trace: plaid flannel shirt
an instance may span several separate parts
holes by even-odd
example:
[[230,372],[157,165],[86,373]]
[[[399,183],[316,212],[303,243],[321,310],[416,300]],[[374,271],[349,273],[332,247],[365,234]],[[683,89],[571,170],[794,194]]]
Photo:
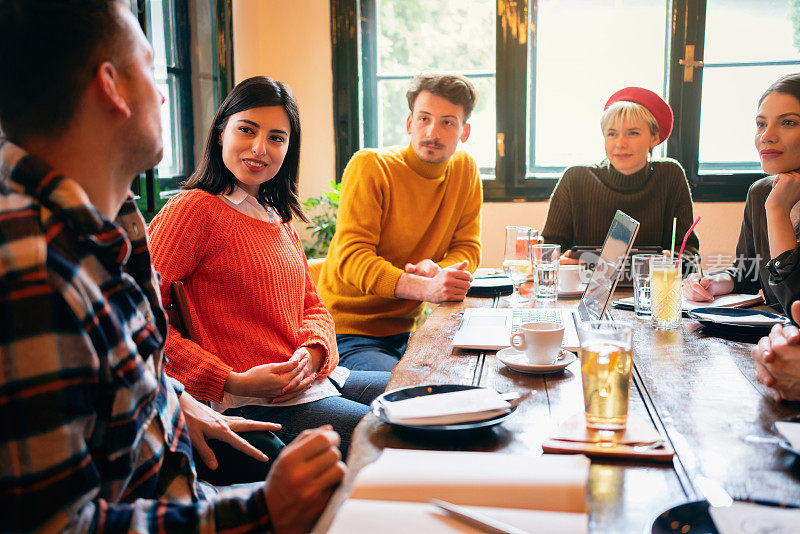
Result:
[[82,187],[8,141],[0,138],[0,530],[23,531],[233,531],[238,533],[268,530],[269,518],[263,493],[259,489],[226,493],[205,501],[197,491],[191,445],[178,399],[182,389],[163,373],[163,347],[168,326],[159,295],[157,275],[151,265],[144,220],[130,196],[114,222],[107,220],[90,203]]

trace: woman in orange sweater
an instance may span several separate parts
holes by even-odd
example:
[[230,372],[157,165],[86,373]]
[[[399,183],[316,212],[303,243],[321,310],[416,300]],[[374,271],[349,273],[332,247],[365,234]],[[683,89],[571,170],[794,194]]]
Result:
[[[168,374],[181,381],[195,398],[211,401],[213,407],[223,413],[282,424],[277,435],[287,443],[303,430],[329,423],[340,433],[345,456],[354,426],[368,411],[368,404],[386,388],[388,372],[351,371],[337,366],[338,356],[333,320],[317,293],[297,234],[291,222],[293,216],[307,222],[296,194],[301,130],[297,106],[289,86],[265,77],[253,77],[238,84],[223,102],[214,119],[199,167],[184,185],[184,191],[172,198],[153,220],[148,230],[154,266],[162,275],[161,293],[165,305],[169,303],[171,282],[183,280],[199,342],[186,339],[171,326],[166,346]],[[251,473],[254,479],[263,479],[263,471]]]

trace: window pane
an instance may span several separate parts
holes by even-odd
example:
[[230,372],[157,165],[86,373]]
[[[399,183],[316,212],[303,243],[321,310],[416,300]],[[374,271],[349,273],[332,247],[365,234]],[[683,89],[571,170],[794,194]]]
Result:
[[793,24],[800,24],[800,11],[792,17],[789,10],[789,0],[707,0],[705,45],[704,58],[705,63],[798,60],[797,42],[798,34],[793,28]]
[[[791,17],[786,0],[709,0],[707,6],[700,132],[699,170],[707,173],[760,171],[760,165],[754,146],[755,118],[758,100],[768,86],[783,74],[800,71],[800,55],[796,41],[800,38],[793,28],[793,23],[800,23],[800,13],[796,14],[797,22]],[[783,62],[799,62],[793,65],[752,65],[752,63]],[[751,65],[731,66],[731,63],[751,63]]]
[[494,72],[495,56],[495,25],[496,9],[494,0],[381,0],[377,0],[379,74],[389,73],[412,74],[430,70],[459,72],[484,71]]
[[721,171],[760,171],[760,163],[754,146],[755,120],[758,100],[768,86],[782,75],[800,68],[793,69],[785,66],[745,67],[715,68],[705,68],[703,74],[703,85],[701,105],[700,140],[699,152],[700,171],[712,172]]
[[468,75],[479,91],[478,103],[470,119],[472,130],[469,140],[460,147],[470,153],[485,172],[494,172],[496,119],[495,104],[495,34],[496,4],[494,0],[465,0],[457,2],[450,0],[377,0],[378,36],[378,56],[377,81],[378,146],[405,145],[409,143],[406,125],[408,107],[405,95],[410,78],[421,72],[452,72]]
[[535,174],[560,173],[566,166],[599,162],[604,158],[603,141],[599,124],[604,104],[612,93],[626,86],[642,86],[664,96],[667,2],[652,0],[539,0],[538,5],[538,20],[530,26],[537,29],[535,56],[532,49],[533,38],[529,39],[530,72],[536,75],[529,101],[529,140],[531,147],[528,159],[528,171]]

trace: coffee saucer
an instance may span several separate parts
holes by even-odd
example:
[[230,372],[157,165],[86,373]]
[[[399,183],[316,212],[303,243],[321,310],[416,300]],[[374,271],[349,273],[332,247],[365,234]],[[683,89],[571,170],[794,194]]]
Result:
[[571,298],[582,297],[587,285],[586,283],[581,283],[577,289],[571,290],[564,290],[559,287],[559,291],[558,294],[559,298]]
[[508,347],[497,352],[498,359],[504,364],[513,370],[524,373],[535,374],[544,374],[555,373],[561,371],[577,359],[576,355],[569,351],[562,349],[558,357],[554,363],[545,365],[538,365],[529,363],[524,353],[513,347]]

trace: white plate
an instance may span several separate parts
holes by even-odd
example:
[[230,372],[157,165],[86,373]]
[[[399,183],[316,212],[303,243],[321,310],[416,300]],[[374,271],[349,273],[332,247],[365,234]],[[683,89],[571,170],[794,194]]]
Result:
[[513,347],[508,347],[497,352],[498,359],[504,364],[515,371],[532,374],[545,374],[559,372],[576,360],[576,355],[569,351],[563,349],[555,363],[546,365],[538,365],[529,363],[524,353]]

